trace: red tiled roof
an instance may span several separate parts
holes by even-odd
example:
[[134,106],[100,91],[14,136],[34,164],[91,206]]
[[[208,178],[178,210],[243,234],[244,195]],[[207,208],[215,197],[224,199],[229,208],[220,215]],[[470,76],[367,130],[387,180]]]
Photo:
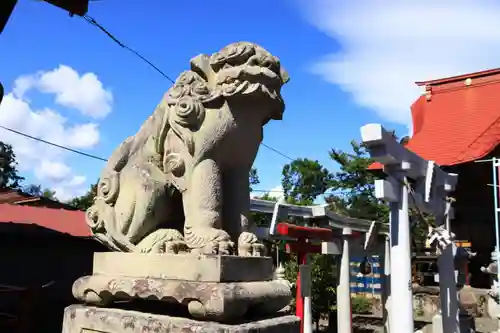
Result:
[[[425,86],[427,92],[418,98],[411,107],[413,123],[413,134],[407,146],[411,150],[425,159],[434,161],[440,165],[448,166],[467,162],[482,158],[491,152],[500,141],[500,68],[442,79],[415,83],[420,86]],[[374,163],[368,169],[380,169],[382,165]]]
[[0,223],[8,223],[10,222],[18,224],[34,224],[45,228],[54,230],[62,233],[66,233],[78,237],[90,237],[91,235],[90,230],[85,221],[85,212],[60,209],[56,209],[41,207],[35,207],[4,204],[0,204]]

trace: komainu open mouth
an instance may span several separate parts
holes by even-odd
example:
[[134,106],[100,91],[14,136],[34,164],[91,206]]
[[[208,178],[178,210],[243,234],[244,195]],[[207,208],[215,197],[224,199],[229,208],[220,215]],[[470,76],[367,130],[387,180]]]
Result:
[[250,83],[259,83],[266,86],[271,90],[278,90],[282,85],[288,81],[288,75],[281,65],[279,59],[261,47],[251,43],[245,42],[238,42],[230,45],[224,48],[219,52],[211,56],[210,61],[211,68],[217,73],[217,84],[228,84],[238,80],[243,82],[247,81]]

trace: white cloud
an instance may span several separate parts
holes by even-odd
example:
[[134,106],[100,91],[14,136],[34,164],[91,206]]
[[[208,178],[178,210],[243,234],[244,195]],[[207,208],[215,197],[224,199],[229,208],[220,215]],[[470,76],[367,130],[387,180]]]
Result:
[[[78,109],[85,115],[94,117],[98,115],[103,116],[111,111],[112,94],[103,89],[102,84],[94,73],[87,73],[81,76],[72,68],[62,65],[52,71],[19,77],[15,82],[12,91],[5,96],[0,106],[0,125],[44,140],[75,149],[90,149],[96,146],[100,141],[99,125],[94,122],[79,123],[69,122],[67,118],[51,108],[35,109],[25,95],[33,88],[43,93],[51,93],[56,95],[56,103]],[[84,193],[86,189],[84,176],[75,174],[67,162],[67,152],[58,148],[9,132],[2,130],[1,140],[12,145],[16,154],[21,172],[31,172],[41,182],[44,187],[50,187],[56,191],[56,195],[61,201]]]
[[72,178],[72,173],[70,168],[66,164],[59,162],[55,162],[47,160],[42,160],[39,166],[35,171],[35,174],[38,179],[42,179],[51,181],[55,183],[60,183]]
[[20,77],[16,80],[13,92],[18,98],[23,98],[24,94],[32,88],[36,88],[41,92],[55,94],[55,102],[65,107],[73,108],[79,111],[84,115],[98,119],[107,116],[111,111],[111,104],[113,100],[112,93],[107,89],[105,89],[95,73],[86,73],[80,76],[72,67],[61,65],[53,70],[32,75],[25,75]]
[[299,0],[310,23],[331,37],[340,47],[338,53],[327,55],[311,68],[315,73],[349,93],[358,104],[372,109],[386,121],[407,125],[411,123],[409,108],[422,91],[413,82],[423,81],[499,67],[500,47],[500,3],[491,0],[475,1],[457,0],[425,1]]
[[284,196],[284,192],[282,186],[280,185],[278,185],[276,186],[270,190],[266,194],[279,200],[280,199]]

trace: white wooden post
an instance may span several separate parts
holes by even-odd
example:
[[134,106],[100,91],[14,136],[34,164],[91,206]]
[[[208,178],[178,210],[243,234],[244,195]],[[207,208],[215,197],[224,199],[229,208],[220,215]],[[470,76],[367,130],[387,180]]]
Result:
[[352,315],[351,308],[350,285],[350,264],[349,243],[349,239],[352,233],[351,228],[343,228],[343,239],[342,254],[339,273],[339,282],[337,288],[337,318],[338,332],[347,333],[352,333]]
[[390,237],[386,235],[385,240],[384,265],[383,277],[382,294],[382,304],[384,327],[384,333],[390,333],[390,319],[391,315],[390,306],[391,293],[390,280],[390,252],[391,248],[390,241]]
[[[457,179],[456,175],[446,173],[430,161],[426,161],[397,142],[392,134],[388,132],[379,124],[369,124],[361,128],[362,141],[367,147],[372,158],[384,165],[385,171],[389,176],[387,180],[375,180],[375,197],[389,202],[391,210],[390,220],[391,248],[390,258],[391,264],[391,309],[397,309],[397,314],[390,315],[390,328],[393,332],[402,333],[412,333],[414,328],[411,274],[411,260],[410,231],[408,211],[409,203],[408,180],[411,179],[412,186],[411,201],[419,210],[435,214],[438,220],[442,221],[446,210],[446,193],[453,190]],[[446,298],[447,319],[442,322],[446,333],[458,333],[455,329],[458,325],[458,318],[447,309],[458,309],[455,297],[448,297],[454,289],[443,282],[441,286],[441,295]],[[446,251],[452,251],[450,246],[450,250],[446,249],[442,261],[446,263],[441,265],[443,271],[440,280],[449,280],[456,290],[453,265],[453,259]],[[448,276],[450,269],[453,277]]]

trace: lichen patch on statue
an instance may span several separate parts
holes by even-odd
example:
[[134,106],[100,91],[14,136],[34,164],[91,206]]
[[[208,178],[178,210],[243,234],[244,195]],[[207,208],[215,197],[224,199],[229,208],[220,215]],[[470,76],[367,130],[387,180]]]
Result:
[[213,55],[199,55],[191,60],[191,69],[182,73],[135,136],[128,137],[111,155],[101,175],[94,203],[87,211],[87,222],[96,238],[113,250],[127,252],[162,253],[234,254],[242,256],[261,256],[264,248],[255,235],[250,232],[248,175],[262,140],[262,128],[269,120],[282,120],[284,104],[280,91],[289,78],[278,59],[260,46],[246,41],[228,45]]

